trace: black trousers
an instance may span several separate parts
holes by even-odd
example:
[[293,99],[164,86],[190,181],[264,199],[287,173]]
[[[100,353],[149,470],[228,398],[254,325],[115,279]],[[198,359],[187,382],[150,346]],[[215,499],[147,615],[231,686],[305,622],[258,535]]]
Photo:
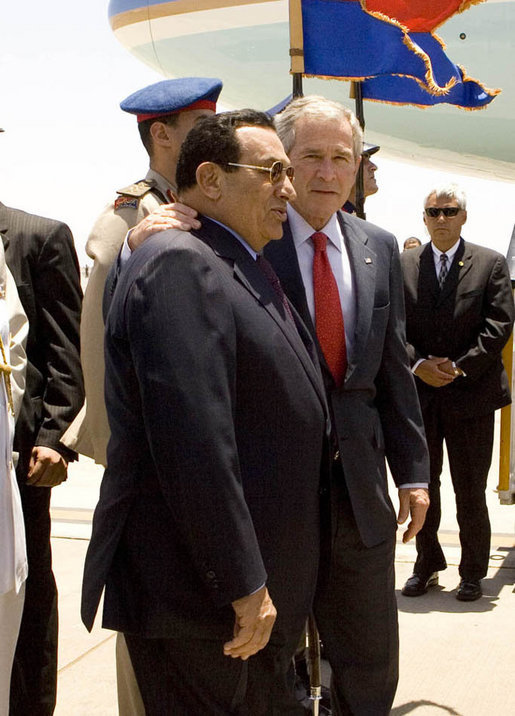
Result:
[[315,600],[315,615],[325,653],[332,669],[331,692],[331,704],[333,716],[386,716],[390,712],[398,683],[398,625],[394,570],[395,532],[392,528],[392,539],[370,548],[365,546],[360,537],[344,483],[341,468],[336,469],[332,489],[332,530],[333,540],[330,560],[325,577],[320,583]]
[[285,716],[304,716],[305,710],[296,702],[293,693],[291,662],[305,623],[303,620],[294,631],[286,636],[274,633],[267,647],[245,661],[224,656],[222,640],[178,638],[174,639],[149,639],[125,633],[125,638],[144,704],[147,716]]
[[50,540],[50,504],[51,488],[33,487],[21,484],[20,488],[25,525],[29,571],[27,582],[23,615],[14,660],[11,682],[10,705],[10,716],[50,716],[54,711],[56,700],[58,621],[56,584],[52,570],[52,560]]
[[429,485],[429,497],[431,501],[424,526],[417,536],[417,559],[414,570],[419,574],[427,574],[447,568],[447,563],[438,539],[438,531],[441,517],[440,482],[443,460],[443,444],[445,439],[452,482],[456,499],[456,513],[460,532],[461,554],[459,574],[466,579],[482,579],[487,573],[490,554],[490,542],[491,532],[485,493],[487,480],[491,462],[494,436],[494,412],[472,418],[460,418],[451,414],[436,400],[422,410],[431,467],[431,481]]
[[456,507],[461,547],[460,576],[467,579],[481,579],[486,575],[489,561],[491,531],[485,493],[492,454],[494,430],[494,413],[472,418],[460,418],[451,414],[436,400],[422,410],[430,459],[430,483],[429,487],[430,505],[423,528],[418,534],[416,540],[418,554],[415,566],[415,573],[426,574],[445,569],[447,565],[437,534],[441,519],[440,482],[443,460],[443,444],[445,440],[448,455],[451,477],[456,498]]

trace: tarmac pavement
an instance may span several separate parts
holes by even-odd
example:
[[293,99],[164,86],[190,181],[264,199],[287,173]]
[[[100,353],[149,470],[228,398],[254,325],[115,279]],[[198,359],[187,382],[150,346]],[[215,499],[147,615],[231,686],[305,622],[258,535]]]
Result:
[[[412,571],[416,553],[413,542],[405,546],[401,540],[403,529],[399,530],[396,565],[401,646],[400,651],[400,680],[392,715],[435,716],[446,713],[455,716],[513,716],[515,712],[515,691],[513,684],[515,661],[515,506],[500,505],[495,490],[497,479],[494,466],[490,474],[487,495],[493,532],[489,573],[483,583],[484,596],[476,602],[467,603],[455,600],[460,552],[454,506],[454,498],[447,468],[444,469],[442,495],[443,514],[440,535],[448,563],[448,569],[440,574],[440,584],[421,597],[409,598],[400,595],[400,589]],[[58,700],[55,716],[114,716],[117,712],[115,663],[115,634],[99,627],[100,617],[90,635],[81,623],[79,611],[82,568],[90,534],[92,512],[97,501],[102,469],[83,458],[71,467],[69,481],[54,490],[52,501],[52,541],[55,571],[59,592],[60,631]]]

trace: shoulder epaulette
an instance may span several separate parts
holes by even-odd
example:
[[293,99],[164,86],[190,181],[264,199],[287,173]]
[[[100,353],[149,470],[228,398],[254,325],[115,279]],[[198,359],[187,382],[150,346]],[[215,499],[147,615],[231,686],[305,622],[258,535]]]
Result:
[[124,188],[117,190],[117,194],[124,196],[127,196],[135,198],[140,198],[151,190],[154,185],[154,181],[144,180],[139,181]]

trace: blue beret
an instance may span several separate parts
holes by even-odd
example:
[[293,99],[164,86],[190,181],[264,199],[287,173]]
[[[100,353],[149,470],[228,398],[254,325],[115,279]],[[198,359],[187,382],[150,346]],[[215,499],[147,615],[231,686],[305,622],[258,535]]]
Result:
[[217,100],[222,88],[222,81],[215,78],[197,78],[193,77],[160,81],[135,92],[120,103],[121,110],[132,114],[136,114],[139,122],[149,119],[181,112],[186,110],[206,108],[215,110]]

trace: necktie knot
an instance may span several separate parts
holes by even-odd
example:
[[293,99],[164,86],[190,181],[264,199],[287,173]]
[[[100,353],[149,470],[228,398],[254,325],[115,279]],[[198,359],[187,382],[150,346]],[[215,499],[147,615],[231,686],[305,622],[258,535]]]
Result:
[[317,253],[326,251],[327,243],[328,238],[326,234],[322,232],[316,232],[311,236],[314,246],[316,254]]

